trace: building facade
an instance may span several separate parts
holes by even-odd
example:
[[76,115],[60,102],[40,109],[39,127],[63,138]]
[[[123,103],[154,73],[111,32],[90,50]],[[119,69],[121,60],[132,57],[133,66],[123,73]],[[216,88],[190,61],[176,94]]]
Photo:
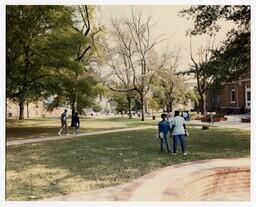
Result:
[[250,78],[248,75],[247,78],[244,78],[237,81],[235,81],[228,83],[223,84],[223,86],[220,91],[214,94],[209,93],[207,96],[207,110],[210,111],[216,111],[217,113],[230,114],[242,114],[250,111],[251,105],[251,85]]
[[[54,117],[59,117],[62,112],[64,111],[65,107],[59,107],[50,112],[49,110],[48,112],[44,106],[43,101],[38,101],[34,102],[26,103],[24,107],[24,118],[35,118]],[[9,119],[17,119],[19,116],[19,106],[18,104],[11,101],[7,100],[6,105],[6,118]]]

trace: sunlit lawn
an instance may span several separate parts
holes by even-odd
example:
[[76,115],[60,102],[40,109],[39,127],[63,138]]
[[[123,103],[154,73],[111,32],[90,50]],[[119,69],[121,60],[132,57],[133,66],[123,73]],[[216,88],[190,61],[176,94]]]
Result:
[[[183,156],[180,152],[175,156],[165,153],[160,153],[159,146],[159,140],[155,137],[156,131],[155,129],[113,133],[102,135],[96,135],[64,140],[52,141],[8,147],[6,157],[6,194],[8,200],[36,200],[49,197],[96,189],[125,183],[152,171],[159,168],[174,164],[197,160],[221,158],[249,157],[250,140],[249,131],[234,129],[212,128],[209,130],[202,130],[198,128],[190,128],[190,137],[187,139],[189,156]],[[108,121],[105,126],[109,126]]]
[[[15,120],[8,120],[6,126],[6,132],[7,140],[22,139],[50,136],[56,136],[58,131],[60,127],[60,120],[57,118],[47,118],[43,119],[37,119]],[[134,127],[141,126],[154,125],[158,122],[148,119],[144,122],[140,121],[138,118],[128,119],[127,117],[97,118],[85,117],[87,118],[81,118],[80,123],[81,121],[81,133],[86,132],[98,131],[105,130],[118,129]],[[74,129],[70,127],[68,133],[73,133]],[[68,121],[68,126],[70,126],[70,118]]]

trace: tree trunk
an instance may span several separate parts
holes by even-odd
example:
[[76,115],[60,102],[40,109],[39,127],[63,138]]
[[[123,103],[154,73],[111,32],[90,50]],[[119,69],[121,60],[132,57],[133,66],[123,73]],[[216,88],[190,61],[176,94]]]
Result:
[[169,101],[168,105],[167,106],[167,111],[168,113],[172,112],[172,104],[173,106],[172,101]]
[[145,119],[145,97],[143,93],[141,95],[140,93],[141,99],[142,112],[141,117],[141,121],[144,121]]
[[201,94],[200,95],[200,102],[201,114],[203,115],[207,114],[206,105],[206,95],[207,94],[203,93]]
[[24,105],[25,101],[23,100],[22,99],[19,103],[19,120],[24,120]]
[[129,119],[132,119],[131,106],[131,97],[129,96],[127,97],[128,103],[128,107],[129,115]]
[[26,104],[27,106],[27,118],[29,118],[29,102],[27,100]]
[[71,106],[72,106],[72,113],[73,115],[76,111],[77,113],[77,99],[76,97],[74,101],[73,99]]
[[148,113],[148,109],[147,100],[145,98],[144,102],[145,106],[145,113]]

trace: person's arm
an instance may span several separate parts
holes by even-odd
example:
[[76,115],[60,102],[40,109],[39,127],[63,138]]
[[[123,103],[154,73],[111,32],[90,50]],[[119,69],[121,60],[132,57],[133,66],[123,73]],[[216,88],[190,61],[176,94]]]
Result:
[[160,122],[158,125],[158,138],[160,139],[161,138],[160,135]]
[[186,131],[186,126],[185,121],[184,119],[183,126]]
[[171,131],[172,133],[175,127],[174,120],[174,119],[173,119],[171,123]]

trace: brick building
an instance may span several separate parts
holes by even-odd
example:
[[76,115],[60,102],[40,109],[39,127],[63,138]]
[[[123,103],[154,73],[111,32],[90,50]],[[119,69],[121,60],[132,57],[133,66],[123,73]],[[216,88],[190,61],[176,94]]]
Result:
[[[65,108],[63,107],[59,107],[50,112],[46,110],[46,109],[44,106],[42,101],[35,101],[37,102],[32,102],[25,104],[24,109],[24,118],[34,118],[53,117],[59,117],[62,112],[63,112]],[[6,118],[9,119],[13,119],[11,118],[17,119],[19,116],[19,105],[16,103],[7,100],[6,105]]]
[[221,90],[214,94],[210,92],[207,96],[207,110],[210,111],[216,111],[217,113],[230,114],[238,114],[245,113],[249,111],[250,111],[251,103],[251,92],[250,75],[248,75],[238,80],[223,84],[223,86]]

